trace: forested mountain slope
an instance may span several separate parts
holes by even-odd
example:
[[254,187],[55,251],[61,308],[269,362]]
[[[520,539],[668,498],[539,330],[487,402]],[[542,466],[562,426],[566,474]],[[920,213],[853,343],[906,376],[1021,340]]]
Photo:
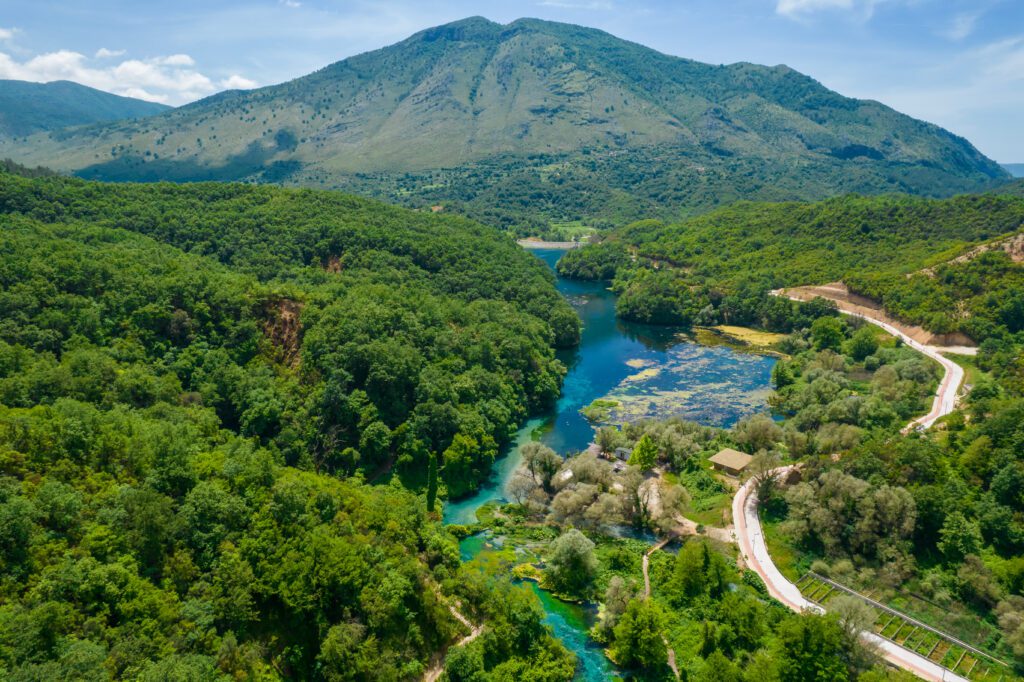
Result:
[[68,81],[57,81],[46,83],[37,83],[13,80],[0,80],[0,139],[24,137],[40,132],[53,131],[71,126],[138,118],[152,115],[171,109],[167,105],[116,95]]
[[[768,300],[767,292],[776,288],[845,280],[856,290],[880,297],[879,276],[892,286],[928,279],[939,289],[951,283],[944,265],[939,276],[913,275],[927,266],[939,266],[976,244],[1021,230],[1024,225],[1024,201],[1017,196],[994,195],[963,195],[941,201],[902,196],[865,197],[849,196],[813,203],[754,204],[745,202],[673,225],[646,220],[613,232],[601,243],[568,253],[559,264],[561,273],[575,277],[615,279],[623,295],[619,300],[620,314],[645,320],[707,323],[719,320],[787,329],[786,304]],[[1012,283],[1019,275],[1020,265],[1000,265],[1009,258],[991,254],[962,269],[986,269],[985,285],[975,278],[971,286],[976,305],[959,313],[948,295],[937,305],[906,300],[894,312],[904,315],[910,307],[920,304],[926,312],[909,315],[909,321],[926,324],[933,332],[962,331],[979,340],[993,334],[1017,331],[1017,316],[1007,302],[1019,291]]]
[[542,265],[495,231],[458,219],[417,214],[350,197],[235,185],[111,186],[64,178],[27,179],[0,172],[0,662],[0,678],[16,680],[75,679],[408,679],[420,677],[430,655],[463,634],[441,595],[458,593],[470,617],[491,627],[484,639],[489,665],[566,671],[572,661],[541,625],[542,611],[529,593],[461,572],[456,542],[426,510],[423,499],[395,484],[370,488],[346,474],[392,472],[414,490],[425,484],[431,459],[441,463],[442,493],[470,490],[489,471],[492,458],[528,411],[556,397],[564,368],[553,358],[554,342],[573,343],[578,323]]
[[738,199],[818,199],[849,191],[868,193],[898,191],[937,196],[982,188],[1009,176],[962,138],[874,102],[846,98],[788,67],[739,63],[720,67],[669,56],[593,29],[526,18],[504,25],[473,17],[421,32],[398,44],[341,61],[295,81],[246,92],[226,92],[148,120],[42,134],[0,146],[0,153],[24,163],[49,165],[93,178],[127,180],[253,180],[311,186],[342,187],[417,206],[436,204],[525,232],[546,230],[553,221],[583,220],[592,224],[614,224],[646,217],[674,218]]

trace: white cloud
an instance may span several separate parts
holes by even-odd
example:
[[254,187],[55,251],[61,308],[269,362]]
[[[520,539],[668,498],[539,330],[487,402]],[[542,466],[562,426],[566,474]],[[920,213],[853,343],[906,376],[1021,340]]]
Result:
[[11,29],[0,27],[0,41],[4,41],[12,39],[17,29]]
[[100,59],[120,57],[126,54],[126,50],[112,50],[105,48],[100,48],[95,54],[95,58]]
[[170,104],[168,96],[151,92],[143,88],[134,87],[130,87],[121,92],[121,95],[138,99],[165,104]]
[[303,4],[297,0],[280,0],[280,4],[286,7],[293,8],[300,8]]
[[[97,64],[81,53],[67,50],[42,54],[20,61],[8,54],[0,52],[0,78],[5,78],[38,82],[47,82],[55,80],[69,80],[112,93],[164,103],[181,104],[209,95],[221,88],[255,88],[256,83],[238,74],[234,74],[218,83],[194,68],[196,62],[189,55],[176,54],[145,59],[127,59],[114,64]],[[116,51],[101,49],[96,54],[96,59],[107,59],[117,55]]]
[[[776,13],[794,20],[805,20],[816,13],[841,11],[860,21],[869,21],[873,16],[877,6],[893,0],[777,0]],[[915,0],[902,0],[907,3]]]
[[785,16],[795,16],[819,11],[827,9],[851,9],[854,4],[853,0],[778,0],[776,7],[776,12]]
[[953,41],[960,41],[966,38],[973,32],[980,15],[978,14],[965,13],[954,16],[948,27],[939,34]]
[[220,86],[225,89],[252,89],[257,87],[258,83],[255,81],[233,73],[231,76],[221,81]]
[[185,54],[175,54],[169,56],[159,57],[154,60],[157,63],[170,66],[194,66],[195,62],[193,58]]

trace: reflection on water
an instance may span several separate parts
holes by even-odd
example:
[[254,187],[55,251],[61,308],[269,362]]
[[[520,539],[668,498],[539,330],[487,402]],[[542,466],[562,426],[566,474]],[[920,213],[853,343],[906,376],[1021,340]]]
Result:
[[[741,416],[766,409],[773,358],[737,352],[723,346],[714,347],[702,346],[680,335],[681,329],[626,322],[615,318],[615,295],[602,283],[557,279],[558,290],[574,305],[584,325],[579,347],[559,352],[558,358],[569,368],[559,400],[548,413],[530,420],[519,432],[506,457],[497,462],[492,480],[471,497],[444,505],[445,520],[450,523],[473,523],[476,509],[488,501],[503,499],[505,485],[520,463],[519,446],[538,439],[564,455],[584,449],[593,440],[594,428],[579,412],[597,398],[609,397],[621,403],[611,414],[612,421],[630,421],[645,417],[664,417],[676,415],[711,425],[732,426]],[[553,268],[563,251],[556,250],[534,250],[535,254]],[[647,376],[636,380],[636,374],[647,371]]]
[[[584,325],[579,347],[558,353],[568,370],[559,401],[548,413],[532,419],[519,431],[506,456],[496,462],[492,479],[470,498],[444,504],[445,523],[474,523],[476,510],[491,500],[503,500],[505,485],[521,462],[520,447],[534,439],[541,441],[564,455],[585,449],[593,438],[594,428],[579,412],[597,398],[612,398],[621,404],[611,412],[612,421],[630,421],[645,417],[681,416],[710,425],[730,426],[744,415],[765,409],[770,386],[770,376],[775,360],[719,347],[701,346],[681,336],[678,329],[625,322],[615,318],[615,295],[599,283],[558,279],[557,287],[575,307]],[[587,634],[595,616],[592,608],[560,602],[531,582],[529,586],[540,599],[553,633],[579,660],[576,679],[592,682],[613,678],[616,669]],[[489,537],[479,533],[460,542],[464,562],[489,550]],[[563,252],[558,250],[533,251],[552,268]]]

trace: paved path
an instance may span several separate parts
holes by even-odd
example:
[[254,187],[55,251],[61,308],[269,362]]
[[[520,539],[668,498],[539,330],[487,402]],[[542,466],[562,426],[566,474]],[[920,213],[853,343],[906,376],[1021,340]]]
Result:
[[[927,429],[938,419],[952,412],[955,407],[958,392],[965,376],[963,368],[942,354],[944,348],[920,343],[887,322],[873,316],[869,311],[840,310],[845,314],[864,319],[880,327],[890,334],[899,338],[907,345],[937,362],[943,367],[944,373],[930,410],[927,414],[912,421],[903,430],[904,434],[916,429]],[[771,294],[799,301],[804,301],[797,297],[788,295],[785,290],[775,290]]]
[[[735,537],[741,555],[749,568],[757,573],[764,582],[770,595],[794,611],[803,612],[823,613],[824,609],[804,598],[799,589],[780,572],[771,559],[759,520],[755,483],[752,478],[742,486],[734,497],[732,507]],[[929,413],[910,422],[903,431],[928,428],[938,419],[952,412],[955,407],[957,393],[964,376],[963,368],[942,355],[939,348],[919,343],[892,326],[865,313],[842,311],[848,314],[863,318],[900,338],[909,346],[940,363],[945,372]],[[965,678],[955,674],[924,657],[872,633],[865,632],[862,636],[867,643],[877,648],[887,661],[926,680],[937,682],[948,680],[967,682]],[[794,467],[782,467],[776,470],[776,475],[785,475]],[[786,296],[785,292],[780,290],[772,294]]]
[[[797,587],[780,572],[770,557],[758,516],[756,493],[753,480],[749,480],[737,493],[733,501],[733,510],[736,538],[737,543],[748,567],[762,578],[770,595],[794,611],[803,612],[823,613],[824,609],[804,598]],[[967,682],[965,678],[951,672],[922,656],[873,633],[866,632],[861,635],[866,643],[878,649],[885,660],[931,682],[941,682],[945,680]],[[783,467],[776,470],[778,476],[789,472],[793,467]]]

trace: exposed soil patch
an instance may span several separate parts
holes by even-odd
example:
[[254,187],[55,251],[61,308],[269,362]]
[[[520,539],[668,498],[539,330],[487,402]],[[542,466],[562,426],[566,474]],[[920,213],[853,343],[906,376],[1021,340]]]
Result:
[[[952,265],[966,263],[989,251],[996,250],[1003,250],[1014,263],[1024,263],[1024,231],[992,242],[977,246],[957,257],[946,262]],[[935,276],[935,268],[925,268],[919,272],[930,277]]]
[[268,301],[265,305],[266,321],[264,325],[264,332],[268,338],[279,351],[283,362],[293,368],[298,367],[301,357],[300,351],[303,331],[301,320],[302,303],[291,299],[279,299]]
[[783,290],[785,295],[799,300],[808,301],[818,297],[834,301],[841,311],[864,314],[887,323],[921,344],[945,347],[965,347],[972,348],[978,345],[963,333],[936,334],[916,325],[904,323],[891,316],[874,300],[850,292],[843,282],[834,282],[825,285],[796,287]]
[[340,259],[338,256],[334,255],[329,257],[324,267],[325,271],[335,274],[339,274],[342,270]]

